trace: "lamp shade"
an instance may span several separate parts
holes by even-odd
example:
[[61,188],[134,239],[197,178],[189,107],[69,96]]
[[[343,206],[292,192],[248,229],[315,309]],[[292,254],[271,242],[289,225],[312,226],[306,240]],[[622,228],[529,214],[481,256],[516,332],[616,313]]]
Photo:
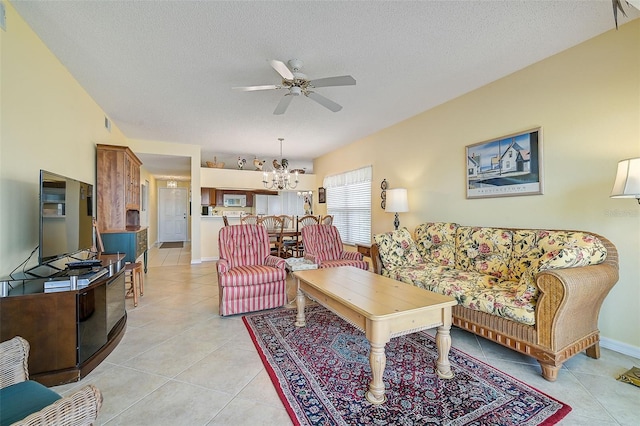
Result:
[[640,199],[640,158],[634,158],[619,161],[615,180],[611,195],[612,198],[636,198]]
[[403,188],[398,188],[396,189],[390,189],[386,191],[386,204],[385,211],[394,213],[405,212],[409,212],[408,205],[407,190]]

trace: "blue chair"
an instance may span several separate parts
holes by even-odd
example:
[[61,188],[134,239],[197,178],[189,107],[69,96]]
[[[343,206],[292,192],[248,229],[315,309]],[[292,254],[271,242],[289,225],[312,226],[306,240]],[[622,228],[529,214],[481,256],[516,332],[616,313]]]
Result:
[[69,396],[62,397],[50,389],[37,382],[29,380],[28,365],[29,343],[23,338],[17,336],[10,340],[0,343],[0,426],[11,425],[41,425],[72,426],[91,425],[96,419],[102,403],[102,396],[99,390],[93,385],[88,385]]

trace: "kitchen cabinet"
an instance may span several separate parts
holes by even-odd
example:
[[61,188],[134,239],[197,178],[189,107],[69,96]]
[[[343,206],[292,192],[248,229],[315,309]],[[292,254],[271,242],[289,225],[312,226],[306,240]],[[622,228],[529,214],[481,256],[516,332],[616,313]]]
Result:
[[214,206],[218,205],[216,196],[216,192],[217,192],[215,188],[201,188],[201,205],[206,206]]
[[139,228],[140,224],[139,214],[140,208],[140,167],[142,163],[128,147],[97,144],[97,186],[96,190],[97,198],[97,217],[98,229],[102,232],[122,231]]

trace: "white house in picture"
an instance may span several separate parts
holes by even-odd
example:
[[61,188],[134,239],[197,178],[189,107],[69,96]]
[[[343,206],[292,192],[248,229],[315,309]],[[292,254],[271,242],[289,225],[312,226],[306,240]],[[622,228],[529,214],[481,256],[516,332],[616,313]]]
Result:
[[502,156],[500,160],[500,169],[501,173],[518,172],[530,172],[530,151],[524,149],[514,141],[507,149]]

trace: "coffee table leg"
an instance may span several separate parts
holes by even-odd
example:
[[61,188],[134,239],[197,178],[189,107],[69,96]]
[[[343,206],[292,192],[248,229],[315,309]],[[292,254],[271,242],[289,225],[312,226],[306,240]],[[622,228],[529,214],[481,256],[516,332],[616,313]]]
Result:
[[301,289],[300,289],[298,284],[297,294],[296,298],[297,308],[297,313],[295,325],[298,327],[304,327],[306,324],[305,311],[304,313],[305,303],[305,296]]
[[436,365],[436,372],[439,377],[445,379],[449,379],[454,377],[449,361],[449,354],[451,346],[450,328],[451,326],[450,321],[449,324],[444,324],[437,328],[436,339],[436,344],[438,352],[438,359]]
[[386,400],[384,383],[382,379],[386,364],[385,343],[381,344],[370,342],[370,364],[372,372],[372,379],[369,385],[369,389],[366,394],[366,399],[373,404],[383,404]]

